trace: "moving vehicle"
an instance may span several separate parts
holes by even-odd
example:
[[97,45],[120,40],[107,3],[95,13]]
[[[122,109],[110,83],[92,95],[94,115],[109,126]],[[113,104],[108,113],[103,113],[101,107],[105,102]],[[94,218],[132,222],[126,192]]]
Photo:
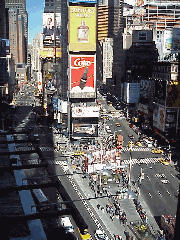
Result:
[[78,227],[78,231],[80,235],[81,239],[86,240],[91,240],[91,236],[88,231],[88,229],[84,229],[83,232],[81,229],[81,232],[79,228]]
[[129,135],[127,136],[131,139],[134,139],[134,136],[133,135]]
[[98,240],[104,240],[108,239],[102,231],[98,229],[98,230],[95,231],[95,239]]
[[131,141],[128,142],[129,147],[134,146],[134,143]]
[[138,146],[142,146],[142,143],[138,141],[139,142],[136,142],[137,147]]
[[164,152],[161,148],[154,148],[154,150],[153,148],[151,152],[155,154],[160,154]]
[[116,123],[116,126],[119,127],[121,126],[120,123]]
[[66,217],[62,217],[60,223],[61,221],[61,224],[64,228],[66,233],[73,233],[74,231],[74,229],[69,217],[67,215]]
[[159,162],[160,162],[165,165],[169,165],[169,161],[165,159],[161,158],[159,158]]
[[41,189],[32,189],[32,194],[34,195],[35,199],[36,200],[38,205],[37,208],[38,211],[45,211],[50,210],[49,200],[48,199],[45,195]]

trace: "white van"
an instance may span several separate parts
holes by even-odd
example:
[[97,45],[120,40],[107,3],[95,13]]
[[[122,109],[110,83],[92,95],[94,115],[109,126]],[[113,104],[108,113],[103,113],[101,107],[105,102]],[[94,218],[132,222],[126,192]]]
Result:
[[74,233],[74,229],[69,217],[65,216],[67,217],[62,217],[61,220],[61,224],[64,228],[66,233],[71,232],[69,233]]

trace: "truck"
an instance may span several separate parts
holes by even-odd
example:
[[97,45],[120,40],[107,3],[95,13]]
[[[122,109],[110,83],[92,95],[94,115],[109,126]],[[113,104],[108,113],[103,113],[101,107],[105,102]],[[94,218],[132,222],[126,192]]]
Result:
[[61,221],[61,224],[64,228],[66,233],[74,233],[74,229],[69,217],[67,216],[63,217],[62,216],[60,223]]
[[161,227],[166,236],[166,239],[171,240],[175,239],[174,238],[174,232],[175,228],[176,220],[172,215],[162,215],[161,218]]

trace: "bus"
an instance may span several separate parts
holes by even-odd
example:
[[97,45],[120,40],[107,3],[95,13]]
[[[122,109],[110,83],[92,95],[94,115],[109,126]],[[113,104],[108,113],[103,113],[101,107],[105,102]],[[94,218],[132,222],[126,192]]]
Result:
[[41,189],[33,189],[32,191],[32,195],[33,194],[36,201],[38,205],[37,208],[38,211],[45,211],[50,210],[49,200],[48,199],[45,195]]

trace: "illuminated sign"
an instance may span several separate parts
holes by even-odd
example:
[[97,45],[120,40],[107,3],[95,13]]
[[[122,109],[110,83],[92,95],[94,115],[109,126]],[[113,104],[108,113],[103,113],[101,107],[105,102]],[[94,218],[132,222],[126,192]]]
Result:
[[[40,51],[40,57],[43,58],[53,58],[55,55],[55,49],[53,48],[41,48]],[[61,53],[61,48],[56,48],[56,58],[61,58],[62,52]]]
[[96,51],[96,8],[94,7],[72,6],[69,6],[69,51]]
[[54,16],[54,13],[43,13],[43,46],[46,47],[50,47],[54,46],[55,39],[56,41],[56,46],[60,46],[61,27],[61,17],[60,13],[56,13]]
[[70,98],[95,98],[96,94],[95,88],[96,86],[95,81],[96,77],[95,72],[96,74],[96,63],[96,55],[71,55],[70,58]]

